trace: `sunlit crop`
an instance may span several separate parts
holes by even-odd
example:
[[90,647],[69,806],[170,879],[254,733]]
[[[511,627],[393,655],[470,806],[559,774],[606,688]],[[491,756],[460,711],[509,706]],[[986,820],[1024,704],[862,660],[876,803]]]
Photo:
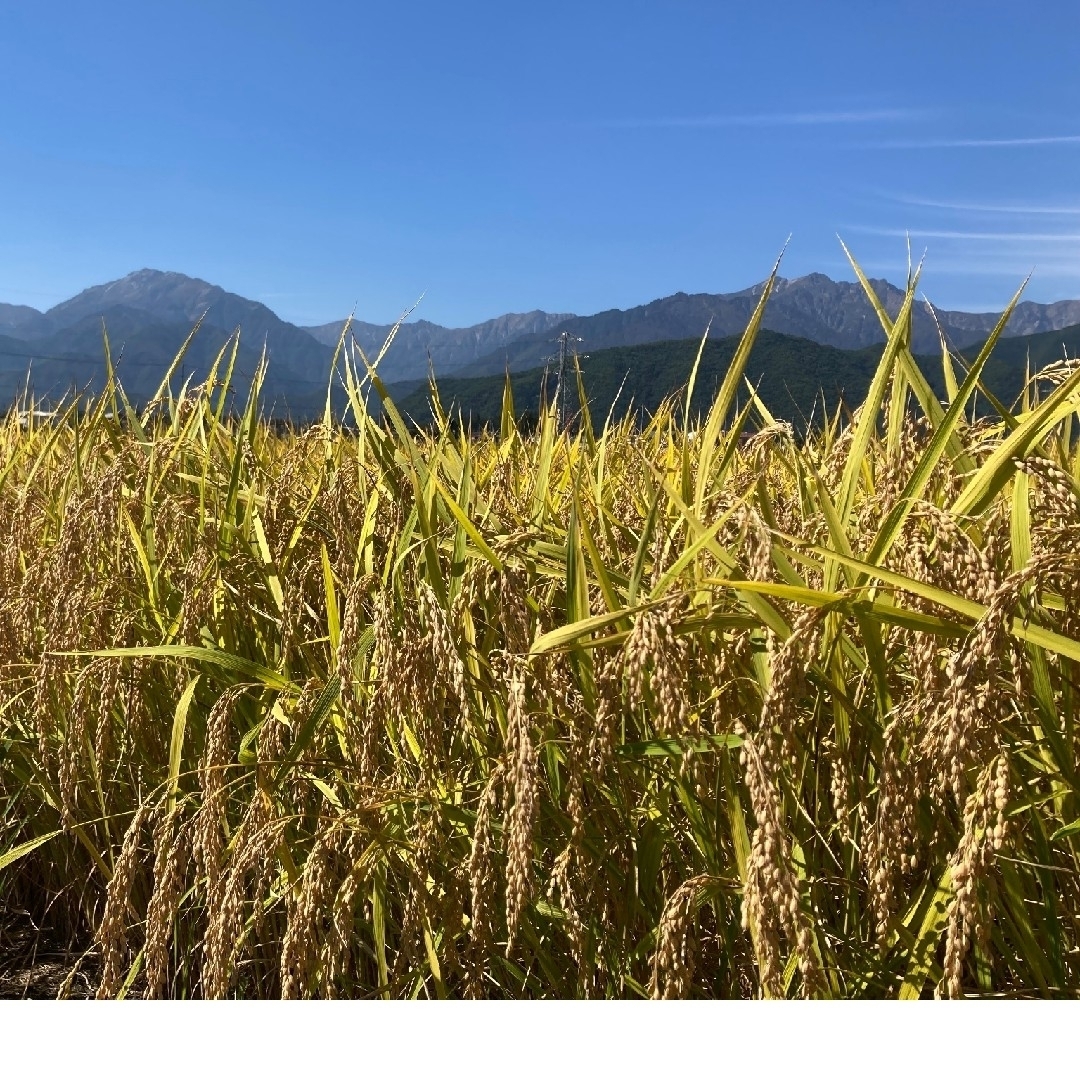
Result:
[[[888,341],[866,400],[802,438],[769,414],[742,376],[769,290],[707,415],[669,400],[643,429],[629,419],[593,431],[587,410],[561,428],[553,406],[528,435],[518,429],[508,393],[500,431],[466,432],[435,403],[436,425],[418,429],[386,400],[377,419],[364,403],[386,396],[376,367],[343,337],[333,375],[348,385],[349,413],[297,430],[261,422],[257,381],[242,415],[228,410],[229,350],[204,386],[172,390],[137,412],[118,385],[45,418],[12,411],[0,433],[0,927],[36,926],[37,940],[75,948],[57,991],[134,996],[487,997],[1073,995],[1080,987],[1080,889],[1077,702],[1080,658],[1080,367],[1065,362],[1031,381],[1021,402],[998,403],[979,383],[989,346],[970,365],[942,352],[948,401],[936,400],[906,345],[915,281],[895,322],[877,306]],[[33,959],[5,944],[7,993]]]

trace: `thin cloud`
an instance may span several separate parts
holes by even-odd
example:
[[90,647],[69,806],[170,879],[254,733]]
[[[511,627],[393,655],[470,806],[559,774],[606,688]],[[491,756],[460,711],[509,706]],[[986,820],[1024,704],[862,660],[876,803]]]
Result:
[[[995,260],[934,259],[933,266],[935,278],[939,283],[935,288],[940,293],[942,279],[955,279],[963,288],[967,288],[967,279],[983,282],[1000,282],[1004,288],[1014,291],[1030,273],[1032,282],[1021,299],[1049,303],[1076,298],[1076,283],[1080,281],[1080,265],[1040,260],[1035,265],[1018,257],[1011,260],[1003,258]],[[1055,292],[1047,296],[1044,290],[1048,282],[1054,285]],[[1065,281],[1070,295],[1060,296]],[[996,305],[991,304],[981,310],[988,310]],[[973,306],[965,310],[976,310]]]
[[864,234],[891,237],[903,237],[990,242],[1014,242],[1019,243],[1042,242],[1062,242],[1075,243],[1080,242],[1080,234],[1011,232],[983,232],[952,230],[882,228],[873,226],[847,225],[847,230]]
[[[1045,282],[1047,278],[1080,280],[1080,266],[1073,263],[1057,263],[1040,261],[1033,266],[1029,263],[1016,259],[997,262],[954,260],[934,260],[935,274],[965,277],[1002,278],[1014,282],[1017,287],[1030,272],[1033,276],[1033,280]],[[1057,301],[1052,299],[1040,301],[1046,303]],[[1033,299],[1030,295],[1024,299]]]
[[1080,206],[1039,205],[1025,204],[993,204],[940,200],[901,195],[888,195],[893,201],[906,205],[970,213],[976,213],[1025,216],[1031,215],[1068,216],[1080,215]]
[[[1080,279],[1080,234],[1009,231],[992,231],[898,228],[851,224],[844,227],[844,232],[895,240],[904,238],[931,246],[926,268],[936,279],[941,276],[1014,279],[1018,285],[1029,273],[1036,273],[1039,281]],[[864,268],[874,265],[876,260],[863,256]]]
[[[988,257],[982,252],[977,256],[960,251],[950,254],[937,253],[927,258],[920,298],[925,299],[941,310],[987,313],[1000,312],[1022,282],[1031,274],[1031,280],[1021,300],[1051,303],[1074,299],[1080,282],[1080,261],[1064,261],[1060,257],[1040,258],[1033,267],[1033,260],[1020,254],[1010,256],[1000,255]],[[859,258],[860,265],[870,278],[881,278],[902,286],[907,267],[893,258],[879,258],[863,253]],[[837,279],[846,279],[851,267],[842,260],[824,260],[819,268]],[[1001,290],[997,298],[987,300],[986,295]]]
[[903,121],[925,116],[924,112],[900,109],[803,112],[797,113],[779,113],[619,119],[603,122],[599,126],[614,128],[638,129],[752,127],[837,125]]
[[1080,144],[1080,135],[1064,135],[1011,138],[956,138],[892,141],[867,144],[868,148],[877,149],[898,149],[902,150],[960,148],[1009,148]]

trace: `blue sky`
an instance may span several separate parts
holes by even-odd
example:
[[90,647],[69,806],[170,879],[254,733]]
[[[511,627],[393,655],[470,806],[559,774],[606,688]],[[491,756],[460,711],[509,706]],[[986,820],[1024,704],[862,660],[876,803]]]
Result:
[[187,272],[264,302],[293,322],[323,322],[355,310],[364,320],[390,321],[424,292],[417,316],[456,326],[531,308],[582,313],[640,303],[677,291],[729,291],[762,279],[790,233],[783,273],[851,277],[836,237],[839,232],[869,272],[901,281],[907,266],[907,231],[916,260],[926,251],[925,293],[940,306],[984,310],[1001,307],[1032,268],[1028,298],[1045,301],[1080,295],[1080,89],[1071,56],[1080,32],[1080,3],[798,3],[339,3],[325,2],[49,3],[0,5],[0,299],[44,308],[82,289],[144,266]]

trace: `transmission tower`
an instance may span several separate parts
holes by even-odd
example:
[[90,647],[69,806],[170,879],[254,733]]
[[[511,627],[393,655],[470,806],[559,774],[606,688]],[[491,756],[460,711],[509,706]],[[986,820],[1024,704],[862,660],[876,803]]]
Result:
[[583,341],[582,337],[577,337],[564,330],[557,338],[559,348],[556,393],[556,401],[558,425],[561,431],[565,424],[567,411],[566,404],[567,385],[566,374],[566,362],[570,351],[576,356],[577,344]]

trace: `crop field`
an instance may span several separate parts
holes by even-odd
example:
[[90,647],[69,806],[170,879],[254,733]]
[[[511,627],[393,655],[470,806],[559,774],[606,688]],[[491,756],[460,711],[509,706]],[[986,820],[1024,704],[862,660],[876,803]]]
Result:
[[479,998],[1073,996],[1080,990],[1080,783],[1077,768],[1080,647],[1080,364],[1064,361],[1033,376],[1018,402],[997,402],[980,381],[992,340],[976,360],[941,358],[947,400],[938,401],[907,347],[917,274],[896,321],[876,306],[888,340],[868,393],[803,437],[769,414],[742,375],[769,288],[707,413],[689,414],[689,391],[666,402],[644,426],[546,410],[528,431],[517,430],[509,387],[499,430],[465,431],[433,401],[434,423],[417,428],[387,400],[376,419],[364,404],[385,397],[376,364],[343,338],[333,375],[348,387],[349,412],[297,430],[262,421],[257,389],[231,409],[229,348],[208,381],[134,408],[117,384],[52,416],[12,412],[0,428],[0,981],[4,994],[47,993],[106,997]]

